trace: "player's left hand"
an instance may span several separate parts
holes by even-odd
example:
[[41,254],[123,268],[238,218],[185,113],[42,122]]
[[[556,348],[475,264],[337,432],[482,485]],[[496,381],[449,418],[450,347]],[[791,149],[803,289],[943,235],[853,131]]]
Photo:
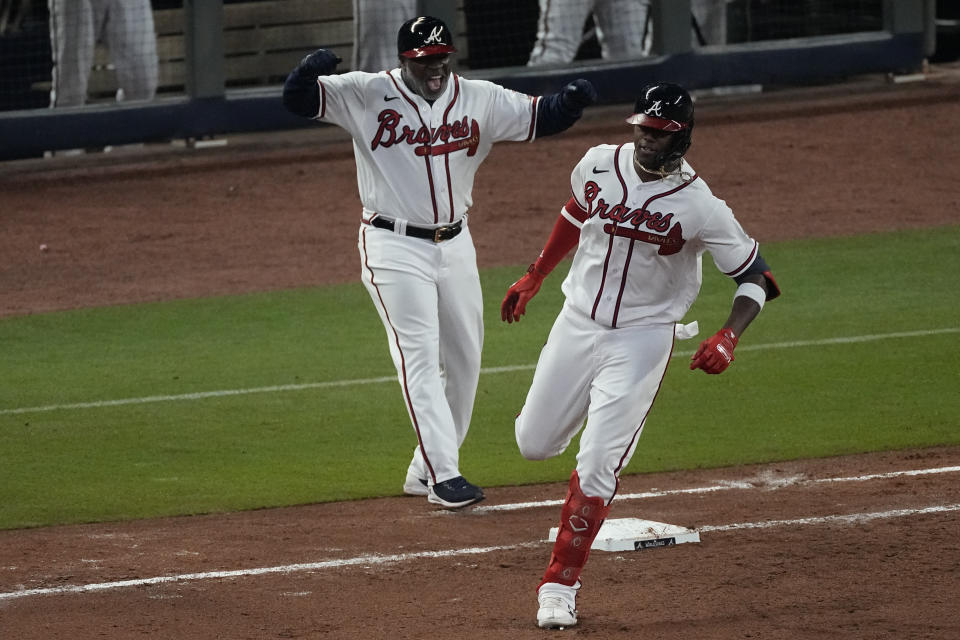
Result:
[[691,371],[699,368],[710,374],[720,374],[734,361],[734,350],[739,340],[730,328],[723,328],[711,337],[701,343],[697,351],[692,358],[690,366]]
[[342,62],[342,59],[329,50],[321,48],[306,56],[302,59],[297,69],[301,76],[312,79],[322,75],[330,75],[335,71],[338,64]]
[[587,79],[577,79],[564,87],[561,92],[562,101],[567,108],[574,111],[580,111],[584,108],[596,102],[598,96],[595,88]]
[[544,276],[535,270],[532,264],[527,273],[510,287],[501,305],[501,314],[502,320],[508,322],[519,321],[521,316],[525,313],[526,304],[536,295],[542,284]]

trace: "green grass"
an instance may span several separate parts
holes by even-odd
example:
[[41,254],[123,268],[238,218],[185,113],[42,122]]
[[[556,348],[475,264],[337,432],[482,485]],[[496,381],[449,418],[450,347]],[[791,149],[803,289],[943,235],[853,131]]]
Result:
[[[0,528],[213,512],[397,494],[415,441],[388,356],[384,331],[360,283],[343,286],[221,298],[114,307],[0,319]],[[703,293],[686,319],[700,321],[701,337],[681,343],[627,473],[728,465],[960,443],[960,347],[960,291],[949,276],[960,271],[960,226],[932,230],[783,243],[762,248],[785,293],[769,305],[742,339],[735,365],[720,377],[688,371],[686,355],[726,318],[734,286],[705,257]],[[527,369],[481,375],[474,422],[461,454],[461,468],[474,482],[487,486],[566,480],[574,462],[575,446],[559,458],[538,463],[522,460],[513,439],[513,418],[521,406],[534,371]],[[559,289],[566,263],[548,280],[521,323],[507,326],[499,320],[499,300],[522,266],[483,272],[487,332],[483,366],[533,365],[562,301]],[[11,413],[16,409],[384,377],[389,381],[186,399]],[[938,329],[952,332],[858,342],[754,349],[768,345]]]

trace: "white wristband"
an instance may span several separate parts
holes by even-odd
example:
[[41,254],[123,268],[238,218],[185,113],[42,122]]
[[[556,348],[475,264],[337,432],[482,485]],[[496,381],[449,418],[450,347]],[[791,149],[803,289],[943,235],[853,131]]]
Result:
[[752,299],[759,305],[762,311],[766,298],[766,293],[762,287],[753,283],[742,283],[737,289],[734,297],[746,297]]

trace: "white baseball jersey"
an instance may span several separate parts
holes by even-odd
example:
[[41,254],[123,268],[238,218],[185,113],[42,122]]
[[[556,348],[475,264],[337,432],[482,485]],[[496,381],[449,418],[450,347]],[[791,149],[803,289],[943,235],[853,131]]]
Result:
[[519,93],[486,81],[466,79],[452,73],[446,88],[433,105],[405,87],[399,68],[375,74],[356,72],[320,77],[320,108],[316,119],[337,124],[353,136],[359,191],[366,219],[376,213],[422,226],[445,225],[460,220],[472,204],[472,189],[475,173],[495,142],[533,140],[538,98]]
[[719,270],[733,278],[747,269],[757,256],[758,243],[745,233],[724,201],[714,196],[708,186],[695,173],[691,166],[683,159],[679,175],[651,182],[642,182],[633,166],[634,144],[602,145],[589,149],[571,174],[572,197],[561,213],[581,229],[579,247],[562,288],[568,303],[603,326],[620,327],[678,322],[696,299],[701,285],[701,255],[709,250]]
[[[336,124],[352,134],[359,192],[364,209],[358,237],[363,282],[381,318],[417,442],[408,471],[412,486],[440,483],[460,475],[458,451],[468,431],[479,377],[483,339],[482,293],[471,234],[465,225],[456,237],[438,242],[405,234],[411,226],[438,227],[461,221],[472,204],[472,189],[476,171],[495,142],[534,139],[538,98],[521,94],[486,81],[468,80],[451,73],[445,90],[432,105],[405,85],[399,68],[374,74],[357,71],[318,78],[319,106],[315,119]],[[375,214],[395,220],[393,231],[367,224]]]

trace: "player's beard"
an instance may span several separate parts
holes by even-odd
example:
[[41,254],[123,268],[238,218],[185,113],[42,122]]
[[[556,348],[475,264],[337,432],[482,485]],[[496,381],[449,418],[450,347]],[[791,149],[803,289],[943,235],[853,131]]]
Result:
[[430,101],[436,100],[442,94],[445,89],[450,76],[449,72],[442,72],[438,75],[428,72],[422,79],[418,79],[419,92],[421,96]]
[[447,78],[442,75],[435,77],[428,77],[425,81],[426,91],[434,96],[439,96],[442,92],[445,86]]
[[449,66],[439,69],[429,69],[415,70],[402,69],[402,77],[406,85],[413,91],[428,101],[432,102],[438,98],[445,90],[449,81],[451,73]]

